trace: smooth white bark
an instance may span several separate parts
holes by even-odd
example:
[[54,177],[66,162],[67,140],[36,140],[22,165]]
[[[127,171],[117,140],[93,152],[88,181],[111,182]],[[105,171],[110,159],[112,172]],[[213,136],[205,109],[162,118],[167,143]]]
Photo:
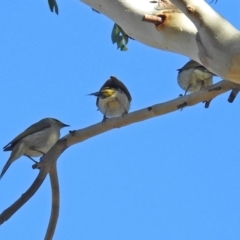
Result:
[[[163,10],[157,10],[159,4],[155,3],[151,3],[147,0],[82,0],[81,1],[107,16],[123,28],[126,33],[133,38],[149,46],[156,48],[181,54],[189,57],[199,62],[198,53],[198,48],[195,39],[197,29],[191,21],[173,5],[167,0],[164,5],[165,9]],[[151,23],[143,22],[142,19],[145,14],[149,14],[156,15],[162,13],[164,11],[168,18],[165,23],[157,28]]]
[[[137,40],[145,44],[156,48],[181,54],[186,56],[200,63],[216,74],[224,79],[240,83],[240,34],[238,30],[217,13],[203,0],[171,0],[171,2],[167,0],[159,1],[159,4],[150,2],[149,0],[81,0],[81,1],[109,17],[115,22],[120,25],[127,34]],[[166,18],[162,25],[155,26],[154,24],[143,22],[142,19],[145,14],[158,15],[160,14]],[[176,8],[172,3],[176,5],[179,9]]]
[[185,13],[188,18],[193,22],[198,30],[197,38],[197,42],[199,50],[199,58],[203,64],[205,66],[212,71],[223,78],[240,84],[240,32],[225,19],[216,12],[203,0],[171,0],[181,11]]

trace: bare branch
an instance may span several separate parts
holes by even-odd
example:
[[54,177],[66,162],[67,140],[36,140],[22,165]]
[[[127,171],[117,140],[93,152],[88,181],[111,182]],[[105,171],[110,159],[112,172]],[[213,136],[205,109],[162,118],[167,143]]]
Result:
[[2,224],[6,221],[19,209],[32,197],[41,185],[46,177],[47,173],[47,171],[40,171],[37,177],[33,183],[28,190],[24,193],[23,193],[21,197],[9,207],[2,212],[0,216],[0,224]]
[[51,170],[52,164],[56,163],[56,162],[58,158],[61,154],[67,147],[65,138],[62,138],[50,149],[48,153],[44,155],[41,159],[41,162],[47,162],[51,164],[44,164],[35,180],[28,190],[15,202],[8,208],[1,213],[0,218],[0,224],[2,224],[6,221],[18,210],[32,197],[41,185],[46,177],[49,171]]
[[[163,115],[174,111],[178,111],[182,107],[195,105],[204,101],[208,101],[223,93],[224,93],[234,88],[240,88],[238,84],[234,84],[233,82],[223,80],[218,83],[213,85],[207,89],[181,97],[175,99],[170,101],[154,105],[119,117],[108,119],[103,123],[101,122],[83,129],[72,131],[57,142],[51,149],[48,153],[44,155],[39,163],[35,164],[34,168],[40,168],[40,172],[31,187],[11,206],[3,212],[0,216],[0,224],[7,220],[22,206],[31,198],[40,186],[53,165],[54,165],[61,154],[65,149],[74,144],[79,143],[97,135],[105,132],[115,128],[118,128],[149,119],[155,117]],[[54,194],[58,194],[57,193],[56,185],[55,187]],[[55,208],[58,202],[54,202],[54,206]],[[54,213],[55,217],[51,219],[57,218],[56,217],[56,212]]]
[[[64,138],[67,142],[68,147],[74,144],[79,143],[100,134],[113,129],[118,128],[149,119],[155,117],[163,115],[172,112],[177,111],[183,106],[192,106],[205,101],[208,101],[223,93],[224,93],[234,88],[238,88],[239,85],[229,81],[223,80],[208,88],[201,91],[186,95],[186,96],[177,98],[169,101],[144,108],[140,110],[126,114],[126,115],[114,118],[109,118],[103,123],[101,122],[79,130],[74,131],[70,131],[70,134],[66,135]],[[39,168],[54,163],[56,159],[45,158],[45,161],[41,161],[35,165]]]
[[47,230],[44,240],[49,240],[53,239],[53,238],[57,223],[59,214],[59,208],[60,196],[58,176],[56,162],[54,165],[53,163],[49,173],[51,185],[52,195],[52,203],[51,214]]

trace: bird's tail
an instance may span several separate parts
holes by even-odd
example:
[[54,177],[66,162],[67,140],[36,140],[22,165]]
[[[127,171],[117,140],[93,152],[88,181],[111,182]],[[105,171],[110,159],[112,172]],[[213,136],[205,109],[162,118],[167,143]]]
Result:
[[13,162],[19,158],[22,154],[19,150],[19,148],[15,148],[15,150],[14,148],[8,160],[4,166],[0,175],[0,179],[1,179],[7,170]]
[[12,163],[14,161],[11,161],[11,157],[10,157],[6,164],[4,166],[0,175],[0,180],[2,178],[5,173]]

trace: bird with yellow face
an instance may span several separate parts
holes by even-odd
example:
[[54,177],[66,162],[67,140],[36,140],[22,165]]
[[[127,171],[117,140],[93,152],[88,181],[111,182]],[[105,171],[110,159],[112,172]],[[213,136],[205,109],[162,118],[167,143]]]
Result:
[[96,104],[98,108],[101,112],[103,115],[103,120],[104,120],[109,117],[116,117],[128,113],[129,109],[130,109],[130,105],[132,98],[126,86],[119,80],[115,77],[111,75],[110,79],[105,82],[98,92],[96,92],[89,94],[97,97]]

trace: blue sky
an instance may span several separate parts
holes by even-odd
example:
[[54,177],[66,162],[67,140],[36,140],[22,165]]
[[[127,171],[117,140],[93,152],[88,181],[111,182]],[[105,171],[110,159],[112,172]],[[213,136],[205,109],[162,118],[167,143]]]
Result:
[[[239,239],[240,233],[240,195],[239,126],[240,116],[239,112],[240,96],[231,104],[227,103],[228,92],[213,100],[209,109],[205,109],[203,104],[122,128],[110,131],[73,146],[63,153],[58,162],[61,200],[59,220],[54,239],[61,240],[69,239],[98,240],[178,240]],[[0,130],[1,134],[0,147],[5,145],[28,126],[46,117],[54,117],[72,126],[62,130],[62,136],[72,130],[87,127],[102,120],[102,114],[96,111],[95,98],[86,95],[99,89],[111,74],[122,80],[131,92],[133,99],[131,107],[132,111],[175,98],[183,92],[177,84],[177,70],[188,61],[186,57],[154,49],[135,41],[130,41],[127,52],[119,52],[110,40],[113,22],[103,15],[93,12],[91,8],[78,1],[57,1],[61,12],[58,16],[49,11],[47,1],[8,1],[4,0],[0,2],[1,39],[0,49],[1,107]],[[10,219],[0,227],[0,238],[5,240],[12,239],[43,239],[50,216],[51,194],[48,176],[39,191]],[[31,184],[38,172],[31,168],[32,162],[23,157],[11,166],[0,182],[0,208],[1,212],[18,198]],[[227,1],[219,0],[213,7],[239,29],[239,10],[240,4],[238,0]],[[0,168],[3,167],[9,156],[9,152],[0,152]]]

